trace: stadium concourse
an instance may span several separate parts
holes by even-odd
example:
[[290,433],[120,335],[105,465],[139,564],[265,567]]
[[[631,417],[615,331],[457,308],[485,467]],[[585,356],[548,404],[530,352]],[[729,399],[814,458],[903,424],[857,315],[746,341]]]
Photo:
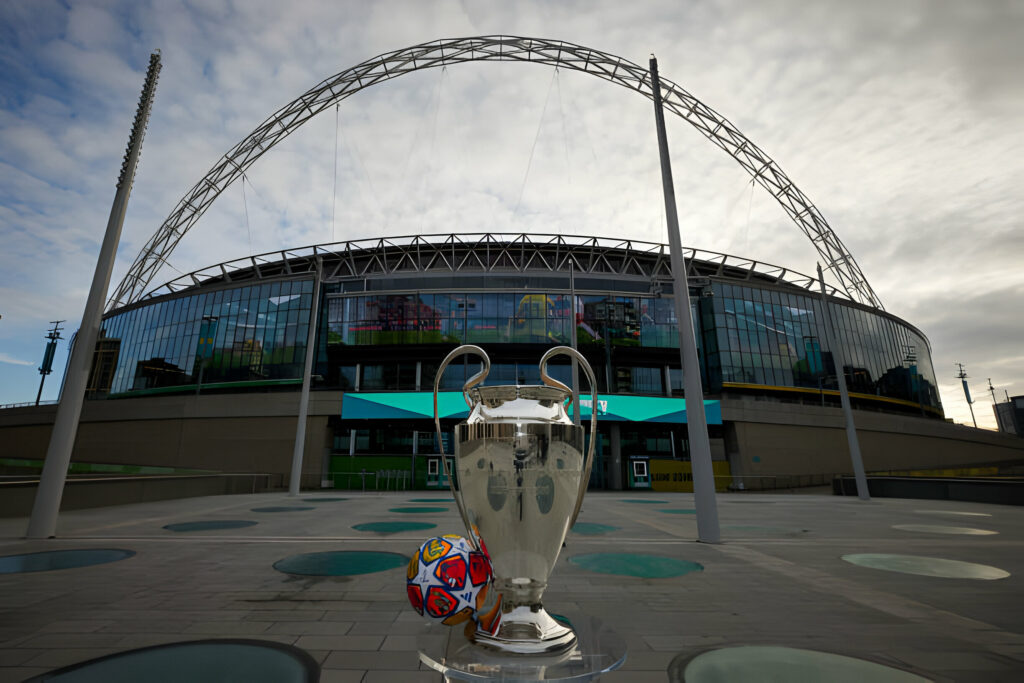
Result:
[[[544,603],[555,614],[595,616],[623,636],[629,651],[624,665],[601,681],[679,681],[691,658],[708,651],[741,646],[777,646],[835,654],[938,681],[1019,681],[1024,667],[1024,508],[963,502],[883,499],[867,502],[817,493],[807,494],[719,494],[723,543],[697,544],[692,495],[683,493],[591,492],[553,572]],[[321,669],[320,681],[438,681],[441,676],[419,662],[417,640],[424,623],[407,602],[405,587],[407,558],[431,535],[464,532],[450,494],[407,492],[305,494],[296,498],[280,493],[205,497],[63,512],[56,540],[24,540],[25,518],[0,519],[0,681],[17,681],[112,653],[181,641],[240,638],[279,643],[306,651]],[[73,550],[127,551],[105,564],[18,573],[10,556]],[[329,568],[303,569],[303,560],[320,553],[338,553]]]

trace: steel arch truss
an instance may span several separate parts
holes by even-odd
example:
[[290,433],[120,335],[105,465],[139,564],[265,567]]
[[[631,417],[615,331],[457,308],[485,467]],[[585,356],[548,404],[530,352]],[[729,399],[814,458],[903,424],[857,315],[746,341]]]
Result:
[[[325,281],[331,282],[423,274],[476,273],[558,274],[567,277],[571,267],[578,276],[598,275],[646,281],[652,289],[673,281],[667,244],[617,238],[515,233],[444,233],[355,240],[283,250],[228,261],[185,274],[143,295],[143,301],[181,292],[225,284],[236,285],[287,278],[311,277],[319,267]],[[684,255],[691,284],[710,277],[744,283],[767,283],[792,286],[816,295],[819,286],[817,278],[793,270],[722,253],[686,247]],[[849,300],[845,292],[826,284],[829,295]]]
[[[592,74],[653,99],[649,70],[620,57],[563,41],[507,36],[485,36],[434,41],[382,54],[324,80],[268,118],[232,149],[185,195],[136,258],[108,303],[108,309],[138,301],[174,248],[218,196],[266,152],[314,116],[363,89],[417,70],[476,61],[513,61],[530,62]],[[769,192],[810,240],[843,290],[854,300],[880,309],[884,308],[848,250],[817,209],[773,160],[722,116],[670,80],[661,77],[663,108],[684,119],[739,163],[756,182]]]

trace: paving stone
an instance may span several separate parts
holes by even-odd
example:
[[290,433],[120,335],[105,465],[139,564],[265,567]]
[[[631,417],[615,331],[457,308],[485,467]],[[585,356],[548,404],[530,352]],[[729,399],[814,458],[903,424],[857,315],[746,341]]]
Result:
[[90,660],[105,656],[117,650],[113,649],[70,648],[58,649],[37,650],[38,653],[33,658],[22,663],[24,666],[33,667],[59,668],[73,664]]
[[323,665],[324,669],[362,669],[368,671],[393,670],[400,671],[415,671],[419,669],[419,660],[417,652],[363,652],[356,651],[352,652],[332,652],[325,661]]
[[[347,634],[353,626],[352,622],[329,621],[325,622],[317,621],[312,622],[299,621],[295,622],[276,622],[267,629],[266,634],[318,635],[325,635],[338,636]],[[360,635],[381,635],[379,634],[371,634],[361,630]]]
[[271,626],[271,622],[223,621],[208,621],[195,623],[184,629],[183,633],[190,634],[201,634],[233,636],[252,635],[264,633]]
[[400,681],[403,683],[439,683],[444,680],[439,672],[431,671],[418,671],[414,672],[399,670],[373,670],[367,671],[361,683],[393,683]]
[[321,649],[335,651],[374,651],[379,648],[384,640],[384,636],[350,635],[341,635],[337,636],[327,635],[305,635],[298,637],[296,642],[297,646],[304,649]]
[[[553,573],[544,602],[553,613],[580,613],[599,617],[624,637],[631,650],[624,669],[601,678],[610,681],[663,681],[672,658],[730,645],[765,644],[811,648],[909,667],[939,681],[1019,681],[1024,665],[1024,564],[1024,509],[972,503],[886,499],[864,503],[816,495],[721,494],[718,499],[724,543],[716,545],[694,543],[693,525],[616,501],[624,494],[588,493],[584,520],[619,527],[612,537],[571,539]],[[24,541],[25,520],[0,520],[0,555],[68,547],[125,547],[139,553],[129,561],[67,571],[0,576],[0,681],[18,680],[110,651],[207,638],[253,638],[298,645],[324,661],[323,681],[440,680],[439,675],[419,665],[415,644],[425,621],[406,603],[402,570],[350,577],[290,577],[272,569],[273,562],[290,555],[336,549],[412,553],[420,538],[352,539],[350,524],[389,518],[388,508],[404,503],[410,494],[355,494],[356,500],[326,514],[271,520],[232,535],[231,541],[158,535],[158,520],[194,519],[199,511],[216,508],[236,517],[250,508],[284,503],[284,493],[211,497],[62,512],[60,539]],[[839,558],[848,553],[910,554],[988,564],[1012,572],[1009,579],[977,582],[904,575],[852,566]],[[589,573],[567,562],[569,555],[604,551],[614,543],[617,551],[651,554],[702,563],[705,571],[671,579],[642,579]],[[894,524],[924,523],[916,508],[986,511],[985,526],[1000,533],[989,537],[945,537],[892,530]],[[676,508],[693,507],[692,494],[658,494]],[[781,530],[770,533],[730,528],[743,525]],[[334,647],[349,639],[350,651]]]
[[[362,670],[328,669],[322,669],[320,674],[319,683],[362,683],[364,677],[367,672]],[[396,682],[404,679],[400,676],[391,679]],[[401,672],[407,674],[411,672]]]

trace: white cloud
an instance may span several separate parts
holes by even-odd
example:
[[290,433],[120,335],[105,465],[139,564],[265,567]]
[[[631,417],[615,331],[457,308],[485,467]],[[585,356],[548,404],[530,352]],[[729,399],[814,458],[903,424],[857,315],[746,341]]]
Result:
[[15,365],[29,366],[34,365],[34,361],[27,361],[19,359],[12,357],[6,353],[0,351],[0,363],[7,363]]

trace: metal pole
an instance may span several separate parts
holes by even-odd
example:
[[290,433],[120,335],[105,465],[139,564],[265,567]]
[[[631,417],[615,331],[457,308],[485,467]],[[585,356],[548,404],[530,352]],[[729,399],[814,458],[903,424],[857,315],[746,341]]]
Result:
[[59,403],[48,449],[27,532],[27,538],[46,538],[55,536],[58,512],[76,435],[87,382],[100,325],[104,300],[108,288],[129,197],[149,115],[160,68],[160,55],[158,51],[151,55],[148,69],[111,210],[78,334],[69,359],[65,390]]
[[858,497],[862,500],[870,500],[869,492],[853,416],[845,379],[843,358],[836,338],[832,324],[832,318],[821,267],[817,263],[817,272],[820,285],[822,306],[825,318],[823,327],[827,344],[832,353],[835,366],[842,407],[844,413],[849,451],[854,471]]
[[199,358],[199,369],[196,388],[196,396],[199,397],[202,383],[205,363],[205,359],[201,356]]
[[299,492],[305,442],[305,436],[313,359],[317,353],[315,347],[320,304],[320,295],[322,272],[322,257],[317,256],[316,270],[314,281],[313,295],[311,303],[309,328],[307,338],[303,383],[300,401],[297,426],[288,495],[292,497],[297,496]]
[[[570,281],[571,303],[571,347],[578,352],[577,321],[577,306],[574,273],[574,260],[570,254]],[[579,367],[576,357],[572,357],[571,362],[572,400],[574,409],[573,421],[576,426],[581,425],[581,408],[579,398]],[[596,406],[592,406],[592,410],[596,410]]]
[[52,371],[52,365],[58,339],[63,339],[60,335],[60,323],[65,321],[50,321],[55,326],[50,330],[45,338],[49,340],[45,349],[43,361],[39,369],[41,375],[41,379],[35,405],[38,406],[40,402],[45,379]]
[[968,376],[965,371],[961,363],[957,363],[959,370],[957,377],[961,379],[964,392],[972,417],[972,421],[976,429],[977,425],[973,409],[973,401],[970,394],[966,380]]
[[684,391],[690,448],[698,532],[698,541],[717,544],[720,540],[720,530],[716,502],[716,496],[699,363],[696,344],[695,323],[690,312],[689,289],[682,250],[674,190],[656,59],[652,56],[650,66],[663,184],[674,287],[673,296],[679,331],[681,361],[684,377]]

